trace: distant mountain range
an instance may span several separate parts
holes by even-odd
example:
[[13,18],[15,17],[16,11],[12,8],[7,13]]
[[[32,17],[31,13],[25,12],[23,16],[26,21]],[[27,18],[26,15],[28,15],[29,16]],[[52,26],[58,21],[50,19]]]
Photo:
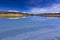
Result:
[[39,16],[50,17],[60,17],[60,13],[50,13],[38,14],[31,14],[19,12],[4,12],[0,11],[0,17],[3,18],[14,18],[19,17],[30,16]]

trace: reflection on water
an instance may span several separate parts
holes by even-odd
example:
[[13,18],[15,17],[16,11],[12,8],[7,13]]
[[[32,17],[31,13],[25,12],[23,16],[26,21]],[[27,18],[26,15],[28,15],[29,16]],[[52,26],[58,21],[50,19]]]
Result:
[[[33,16],[35,17],[30,16],[26,18],[14,19],[0,18],[0,40],[56,40],[60,40],[60,18],[53,18],[55,17],[51,18],[47,17]],[[43,39],[43,38],[44,38],[45,39]]]

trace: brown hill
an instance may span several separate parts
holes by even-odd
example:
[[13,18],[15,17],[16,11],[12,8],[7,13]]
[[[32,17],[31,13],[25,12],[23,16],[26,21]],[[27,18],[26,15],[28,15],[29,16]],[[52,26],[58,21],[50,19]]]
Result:
[[0,17],[13,17],[11,18],[20,17],[27,16],[28,14],[27,13],[15,12],[0,12]]
[[50,13],[38,14],[31,14],[18,12],[0,12],[0,17],[3,18],[14,18],[19,17],[30,16],[40,16],[51,17],[60,17],[60,13]]

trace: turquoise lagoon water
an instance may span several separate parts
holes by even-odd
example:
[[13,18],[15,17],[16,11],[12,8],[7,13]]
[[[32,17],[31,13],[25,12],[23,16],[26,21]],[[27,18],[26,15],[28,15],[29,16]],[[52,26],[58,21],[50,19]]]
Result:
[[47,17],[33,16],[28,16],[30,17],[16,19],[0,18],[0,40],[60,40],[60,18],[54,17]]

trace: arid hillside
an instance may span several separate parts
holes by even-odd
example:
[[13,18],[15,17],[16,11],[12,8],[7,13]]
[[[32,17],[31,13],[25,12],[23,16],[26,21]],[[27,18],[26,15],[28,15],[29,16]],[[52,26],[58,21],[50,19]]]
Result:
[[15,12],[0,12],[0,17],[13,17],[11,18],[16,17],[20,17],[27,16],[27,13]]
[[50,13],[38,14],[31,14],[18,12],[0,12],[0,17],[3,18],[3,17],[6,18],[4,17],[9,18],[14,18],[19,17],[30,16],[40,16],[51,17],[60,17],[60,13]]

